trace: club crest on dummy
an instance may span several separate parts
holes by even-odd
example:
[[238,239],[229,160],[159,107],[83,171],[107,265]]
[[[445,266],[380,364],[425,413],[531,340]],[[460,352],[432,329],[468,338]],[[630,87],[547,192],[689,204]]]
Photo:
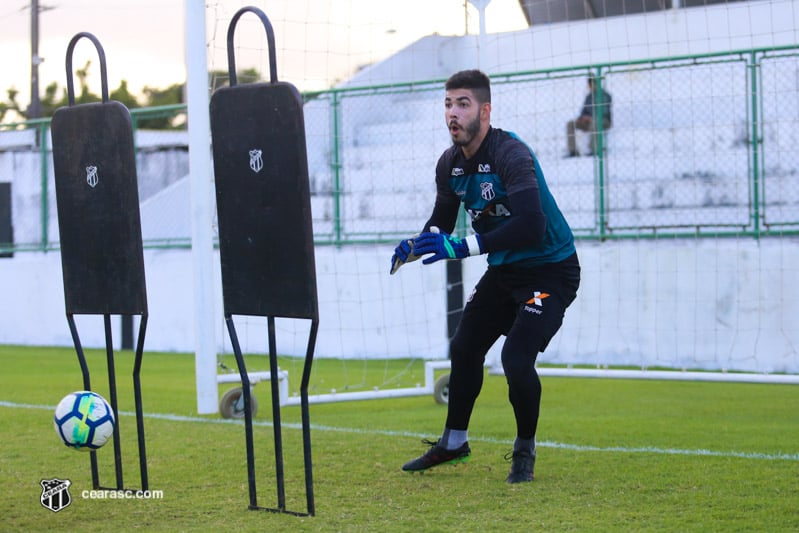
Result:
[[262,150],[256,149],[249,151],[250,160],[249,161],[249,165],[252,171],[256,173],[260,172],[262,170],[263,166]]

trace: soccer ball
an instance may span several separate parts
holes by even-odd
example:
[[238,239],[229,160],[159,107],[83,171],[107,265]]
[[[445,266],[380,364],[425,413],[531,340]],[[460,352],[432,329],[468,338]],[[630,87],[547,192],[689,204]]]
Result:
[[100,395],[91,391],[76,391],[65,396],[56,407],[54,419],[55,431],[66,446],[81,450],[96,450],[103,446],[112,437],[115,424],[115,419],[113,411],[107,401]]

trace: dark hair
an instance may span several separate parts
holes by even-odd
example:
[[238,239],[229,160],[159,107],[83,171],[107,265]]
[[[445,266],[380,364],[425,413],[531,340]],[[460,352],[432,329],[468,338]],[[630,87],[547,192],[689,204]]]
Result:
[[490,103],[491,99],[490,80],[482,71],[475,69],[458,72],[454,74],[445,82],[445,90],[462,89],[468,89],[473,91],[479,103]]

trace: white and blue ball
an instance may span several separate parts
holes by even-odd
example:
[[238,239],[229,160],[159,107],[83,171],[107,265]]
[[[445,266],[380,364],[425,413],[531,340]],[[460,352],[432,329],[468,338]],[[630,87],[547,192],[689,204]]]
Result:
[[81,450],[97,450],[109,441],[113,435],[115,423],[114,413],[108,402],[100,395],[91,391],[77,391],[69,394],[60,401],[55,410],[54,423],[56,432],[66,446]]

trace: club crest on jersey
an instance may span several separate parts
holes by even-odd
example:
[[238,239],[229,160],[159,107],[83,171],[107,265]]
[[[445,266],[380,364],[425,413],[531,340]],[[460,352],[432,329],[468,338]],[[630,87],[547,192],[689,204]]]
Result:
[[496,194],[493,188],[493,183],[489,182],[480,183],[481,192],[481,196],[484,200],[489,201],[495,198]]
[[250,168],[256,173],[260,172],[263,167],[262,150],[258,149],[254,149],[249,151],[250,160],[249,163]]
[[485,163],[487,164],[478,164],[478,172],[481,173],[489,173],[491,172],[491,168],[490,164]]
[[98,184],[99,179],[97,173],[97,167],[92,165],[86,167],[86,181],[89,186],[93,188]]

